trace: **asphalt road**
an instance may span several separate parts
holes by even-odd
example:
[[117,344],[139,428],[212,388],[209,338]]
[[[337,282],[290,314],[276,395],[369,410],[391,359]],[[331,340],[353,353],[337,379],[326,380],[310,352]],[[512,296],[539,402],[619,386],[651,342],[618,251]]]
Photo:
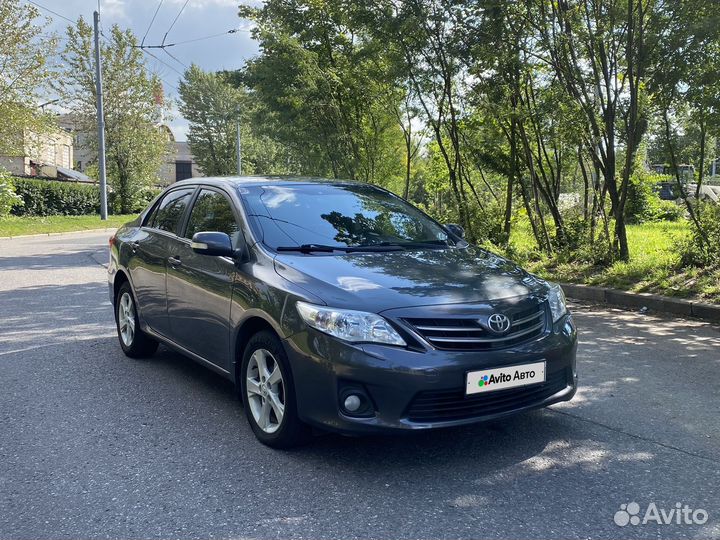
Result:
[[[720,538],[720,330],[707,323],[665,318],[584,305],[574,306],[581,339],[578,362],[582,386],[575,401],[499,422],[413,436],[352,439],[328,434],[291,453],[274,451],[256,443],[229,382],[163,347],[154,358],[137,362],[124,357],[117,342],[105,286],[106,232],[0,241],[0,539],[165,538],[453,539],[458,538]],[[668,513],[679,503],[707,512],[705,524],[642,524],[619,527],[613,515],[629,502],[638,502],[641,518],[651,502]]]

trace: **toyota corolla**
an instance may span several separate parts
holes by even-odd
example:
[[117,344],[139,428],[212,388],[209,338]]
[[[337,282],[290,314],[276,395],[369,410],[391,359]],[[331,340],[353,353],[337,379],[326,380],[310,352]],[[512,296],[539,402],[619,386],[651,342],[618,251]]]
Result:
[[467,243],[459,225],[442,225],[389,191],[365,184],[306,178],[241,177],[192,179],[171,185],[135,220],[120,228],[110,240],[109,286],[121,349],[130,357],[147,357],[162,343],[232,380],[238,388],[249,424],[260,441],[274,447],[289,447],[303,440],[313,427],[348,434],[399,432],[447,427],[494,419],[571,399],[576,390],[576,330],[560,287],[533,276],[506,259]]

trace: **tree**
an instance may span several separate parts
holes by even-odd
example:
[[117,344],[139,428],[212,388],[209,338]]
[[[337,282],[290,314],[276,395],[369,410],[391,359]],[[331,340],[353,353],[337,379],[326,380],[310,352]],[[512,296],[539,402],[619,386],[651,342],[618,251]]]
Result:
[[[252,19],[257,23],[255,35],[260,43],[261,54],[247,64],[245,81],[264,106],[264,124],[292,153],[302,172],[381,183],[402,175],[400,128],[395,114],[403,95],[394,91],[386,62],[376,41],[369,39],[354,17],[355,4],[328,0],[315,1],[269,0],[260,8],[241,7],[241,16]],[[388,107],[388,99],[395,101]]]
[[[147,70],[141,50],[133,33],[113,25],[108,39],[101,42],[101,54],[103,65],[103,83],[106,138],[106,156],[108,180],[115,194],[117,209],[123,214],[136,210],[143,188],[157,182],[159,170],[168,151],[169,134],[161,125],[162,88],[159,79]],[[87,143],[92,151],[97,152],[95,69],[93,58],[93,30],[81,17],[74,26],[67,28],[67,44],[61,54],[63,64],[56,89],[64,96],[66,106],[72,110],[79,130],[87,135]]]
[[[625,206],[630,178],[635,164],[635,157],[648,125],[643,89],[650,60],[651,38],[648,34],[658,9],[657,0],[566,0],[559,2],[548,0],[534,0],[532,9],[528,13],[539,39],[539,48],[529,51],[552,66],[561,84],[583,113],[585,126],[584,145],[604,180],[603,192],[609,195],[615,224],[614,235],[617,254],[626,261],[630,255],[625,224]],[[620,143],[624,144],[624,157],[618,180],[618,151]]]
[[227,83],[221,75],[205,72],[193,63],[187,70],[179,86],[180,103],[179,109],[184,118],[189,122],[188,141],[191,150],[204,174],[211,176],[234,174],[237,170],[237,155],[236,150],[237,124],[242,117],[243,95],[241,91]]
[[[669,12],[662,12],[658,18],[658,25],[662,30],[662,38],[653,52],[658,68],[651,73],[648,84],[656,111],[660,119],[660,138],[665,156],[673,171],[678,188],[692,222],[701,248],[710,249],[711,242],[699,216],[701,209],[699,198],[705,172],[708,135],[714,135],[720,132],[720,84],[717,78],[717,71],[720,64],[720,31],[718,24],[716,3],[709,0],[687,0]],[[689,161],[694,157],[699,167],[694,205],[689,199],[687,189],[682,184],[679,165],[685,160]],[[685,153],[680,144],[681,135],[678,127],[684,123]],[[687,145],[687,139],[695,139],[696,145]],[[697,152],[687,152],[689,146],[695,146]]]
[[242,150],[242,174],[286,174],[293,173],[292,158],[285,146],[272,136],[272,130],[265,129],[263,120],[264,108],[255,95],[244,86],[242,71],[223,71],[215,73],[206,72],[193,64],[186,72],[179,86],[180,98],[179,108],[182,115],[189,123],[188,141],[192,152],[205,175],[228,175],[237,173],[237,154],[236,147],[238,121],[240,126]]
[[[255,20],[262,53],[249,64],[243,78],[262,104],[263,122],[290,150],[303,170],[372,181],[392,175],[394,191],[419,202],[439,219],[461,222],[471,240],[488,240],[509,246],[512,224],[519,213],[526,213],[540,249],[550,255],[560,252],[587,257],[596,265],[630,257],[626,226],[631,185],[644,163],[648,126],[662,126],[653,139],[652,156],[662,141],[662,152],[671,163],[690,158],[699,165],[698,187],[703,183],[710,151],[720,133],[720,86],[716,77],[720,53],[716,0],[528,0],[516,3],[499,0],[382,0],[367,3],[335,0],[268,0],[259,8],[241,8],[241,15]],[[401,156],[403,165],[389,175],[377,175],[378,166]]]
[[44,35],[45,25],[38,23],[39,12],[34,6],[20,3],[19,0],[3,0],[0,4],[0,154],[5,155],[22,152],[26,132],[31,131],[36,133],[46,131],[50,126],[49,118],[41,112],[39,100],[44,99],[51,66],[47,60],[53,56],[57,41],[51,36]]
[[367,6],[364,16],[368,30],[378,43],[384,44],[389,59],[396,64],[394,72],[404,74],[402,79],[408,81],[417,100],[417,104],[432,135],[437,149],[445,164],[450,191],[457,209],[458,219],[465,228],[470,239],[475,238],[468,187],[478,206],[483,206],[470,177],[463,148],[462,125],[467,116],[464,107],[463,78],[467,73],[466,67],[461,60],[463,41],[461,34],[465,24],[471,24],[476,12],[461,1],[411,0],[386,0]]

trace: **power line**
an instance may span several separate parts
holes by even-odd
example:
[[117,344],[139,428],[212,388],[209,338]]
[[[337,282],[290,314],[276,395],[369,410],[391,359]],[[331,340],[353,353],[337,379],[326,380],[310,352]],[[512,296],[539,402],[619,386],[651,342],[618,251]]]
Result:
[[166,48],[164,48],[161,50],[167,54],[167,55],[185,68],[186,68],[187,70],[188,66],[176,57],[169,52]]
[[143,37],[141,42],[141,46],[144,45],[144,42],[151,28],[162,5],[164,0],[160,0],[146,31]]
[[[164,0],[160,0],[143,37],[140,45],[134,47],[140,48],[145,53],[155,59],[156,61],[172,70],[180,75],[184,75],[179,71],[169,64],[168,64],[155,55],[150,52],[144,44],[146,38],[150,31],[163,4]],[[154,73],[156,77],[166,85],[179,94],[179,89],[173,84],[168,82],[166,79],[162,78],[156,70]],[[174,20],[170,28],[171,29],[174,24]],[[171,55],[169,55],[177,61],[180,62]],[[179,14],[175,19],[179,18]]]
[[159,62],[178,74],[178,75],[183,76],[185,75],[173,66],[165,62],[157,56],[155,55],[145,48],[142,49],[142,51],[158,61]]
[[205,40],[217,37],[235,33],[243,31],[250,32],[250,30],[240,29],[230,29],[230,30],[223,32],[210,35],[202,37],[172,43],[173,46],[196,42]]
[[[26,0],[31,4],[52,14],[72,24],[76,24],[77,22],[51,9],[32,0]],[[153,73],[166,85],[174,91],[179,93],[178,87],[160,76],[157,72]],[[157,60],[157,61],[181,75],[183,74],[148,51],[143,50],[148,54]],[[100,31],[100,37],[107,41],[109,44],[112,41]],[[67,40],[68,38],[64,36],[63,40]],[[160,3],[161,5],[163,0]]]
[[35,6],[44,10],[52,14],[73,24],[77,23],[76,22],[65,16],[32,0],[27,0],[29,3],[35,5]]
[[[150,54],[148,49],[154,49],[161,50],[180,65],[187,69],[187,65],[174,55],[170,53],[167,49],[174,46],[183,44],[196,42],[205,40],[242,31],[242,29],[230,29],[230,30],[223,32],[210,35],[177,42],[157,45],[144,45],[143,42],[142,44],[134,46]],[[156,56],[152,55],[155,58],[159,60]]]
[[[151,70],[154,75],[162,82],[166,85],[172,90],[179,93],[179,88],[175,84],[168,82],[168,80],[160,76],[156,69],[156,71]],[[163,62],[157,57],[149,53],[154,59],[162,63],[171,69],[174,69],[168,65]]]
[[185,2],[178,13],[165,34],[163,38],[162,43],[164,46],[167,36],[172,29],[183,12],[189,1],[190,0],[186,0]]
[[162,49],[175,46],[184,44],[197,42],[239,32],[250,32],[250,30],[242,29],[231,29],[226,31],[209,35],[176,42],[164,44],[156,45],[148,45],[146,46],[142,44],[138,48]]
[[[26,0],[27,2],[60,18],[72,24],[77,22],[33,0]],[[146,53],[163,65],[170,69],[179,75],[184,77],[184,74],[175,68],[147,50],[147,47],[139,47]],[[179,89],[175,85],[158,76],[162,82],[178,93]],[[109,43],[112,41],[101,31],[100,36]],[[178,59],[173,57],[174,59],[182,64]],[[161,0],[160,4],[162,4]]]

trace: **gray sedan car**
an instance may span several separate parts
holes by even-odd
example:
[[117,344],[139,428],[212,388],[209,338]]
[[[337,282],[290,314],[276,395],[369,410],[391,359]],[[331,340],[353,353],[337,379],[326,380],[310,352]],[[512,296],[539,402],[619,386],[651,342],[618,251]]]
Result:
[[246,416],[259,441],[274,447],[289,447],[304,440],[312,427],[349,434],[407,431],[447,427],[493,419],[571,399],[576,390],[576,330],[560,287],[535,277],[505,259],[465,242],[461,226],[440,224],[392,193],[366,184],[307,178],[240,177],[190,179],[169,186],[137,219],[120,228],[110,240],[109,291],[115,311],[120,346],[129,357],[151,356],[160,342],[234,381],[242,398]]

